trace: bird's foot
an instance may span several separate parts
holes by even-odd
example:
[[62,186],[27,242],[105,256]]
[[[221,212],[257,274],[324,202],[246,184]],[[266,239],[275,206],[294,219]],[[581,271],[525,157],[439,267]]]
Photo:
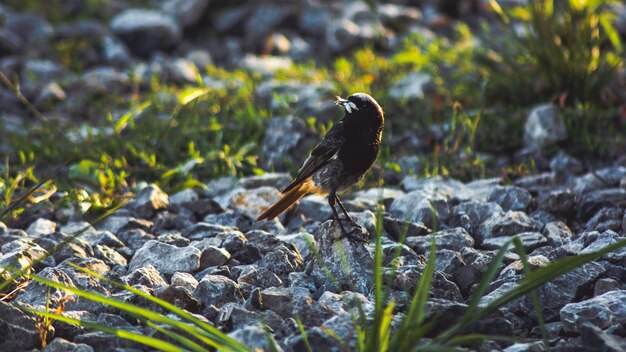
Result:
[[[362,226],[352,219],[340,219],[339,223],[342,234],[338,239],[340,240],[344,238],[347,238],[354,243],[363,242],[368,243],[369,238],[367,236],[367,231],[364,231]],[[347,222],[350,226],[349,231],[347,231],[342,222]]]

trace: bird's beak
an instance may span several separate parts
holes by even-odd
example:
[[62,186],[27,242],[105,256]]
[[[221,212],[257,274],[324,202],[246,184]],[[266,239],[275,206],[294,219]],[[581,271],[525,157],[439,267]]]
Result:
[[355,103],[349,100],[341,98],[342,97],[336,96],[336,99],[335,104],[337,105],[341,105],[345,108],[348,113],[351,113],[353,109],[354,110],[358,110]]

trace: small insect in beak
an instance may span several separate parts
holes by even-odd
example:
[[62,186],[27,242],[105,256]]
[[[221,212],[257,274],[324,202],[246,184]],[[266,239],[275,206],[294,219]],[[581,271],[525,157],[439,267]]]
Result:
[[336,96],[336,100],[335,104],[337,105],[341,105],[345,108],[348,113],[352,113],[352,110],[358,110],[358,109],[355,103],[349,100],[341,98],[342,97]]

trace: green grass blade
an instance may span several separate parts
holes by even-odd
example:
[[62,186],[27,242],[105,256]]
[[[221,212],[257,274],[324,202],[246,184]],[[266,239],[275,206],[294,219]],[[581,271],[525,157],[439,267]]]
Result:
[[188,338],[179,334],[162,327],[150,321],[147,321],[146,324],[150,327],[173,339],[177,341],[183,345],[187,346],[190,350],[198,352],[205,352],[206,348],[201,346],[195,342]]
[[170,318],[159,313],[111,298],[96,292],[87,291],[72,287],[33,275],[29,275],[30,279],[57,289],[68,291],[80,297],[99,303],[122,310],[141,319],[145,319],[177,328],[189,334],[210,346],[226,351],[250,351],[246,347],[231,339],[232,343],[228,339],[224,339],[225,335],[220,332],[220,335],[212,335],[194,325],[190,325]]
[[[188,312],[179,308],[168,302],[153,296],[131,286],[130,286],[110,280],[88,269],[80,267],[72,263],[68,263],[73,267],[97,279],[105,281],[139,296],[154,303],[192,323],[202,330],[196,330],[207,338],[219,342],[221,348],[231,348],[226,350],[241,351],[248,350],[247,348],[222,332],[220,330],[196,317]],[[172,320],[174,322],[186,327],[189,325]],[[204,342],[208,343],[204,338]]]
[[126,330],[113,328],[100,324],[88,321],[76,319],[53,313],[44,312],[31,308],[25,308],[25,310],[31,313],[73,325],[80,326],[96,330],[129,340],[164,351],[171,352],[185,352],[187,350],[174,345],[165,341],[161,340],[141,334]]
[[[539,300],[538,294],[536,290],[532,290],[530,294],[531,296],[531,301],[533,305],[534,311],[542,333],[542,337],[545,345],[549,347],[548,334],[545,325],[544,317],[542,311],[543,311]],[[520,257],[524,269],[524,273],[527,277],[531,272],[531,268],[528,260],[527,255],[521,240],[518,235],[513,238],[513,243]]]
[[474,292],[473,296],[469,303],[466,311],[463,315],[459,323],[454,325],[437,336],[437,339],[441,341],[447,340],[472,323],[477,320],[475,312],[476,314],[480,300],[491,283],[499,271],[505,255],[507,252],[511,242],[511,240],[505,242],[496,255],[489,266],[487,271],[479,283],[478,287]]
[[304,326],[300,318],[297,318],[296,320],[298,327],[300,333],[303,339],[305,346],[307,352],[313,352],[313,350],[308,339],[308,337]]

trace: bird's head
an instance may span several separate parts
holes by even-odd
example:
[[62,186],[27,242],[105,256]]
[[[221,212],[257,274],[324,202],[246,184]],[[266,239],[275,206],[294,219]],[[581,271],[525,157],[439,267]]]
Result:
[[382,116],[382,109],[376,101],[376,100],[369,95],[365,93],[354,93],[346,99],[344,99],[338,96],[335,104],[343,106],[347,114],[357,113],[371,113],[378,114]]

